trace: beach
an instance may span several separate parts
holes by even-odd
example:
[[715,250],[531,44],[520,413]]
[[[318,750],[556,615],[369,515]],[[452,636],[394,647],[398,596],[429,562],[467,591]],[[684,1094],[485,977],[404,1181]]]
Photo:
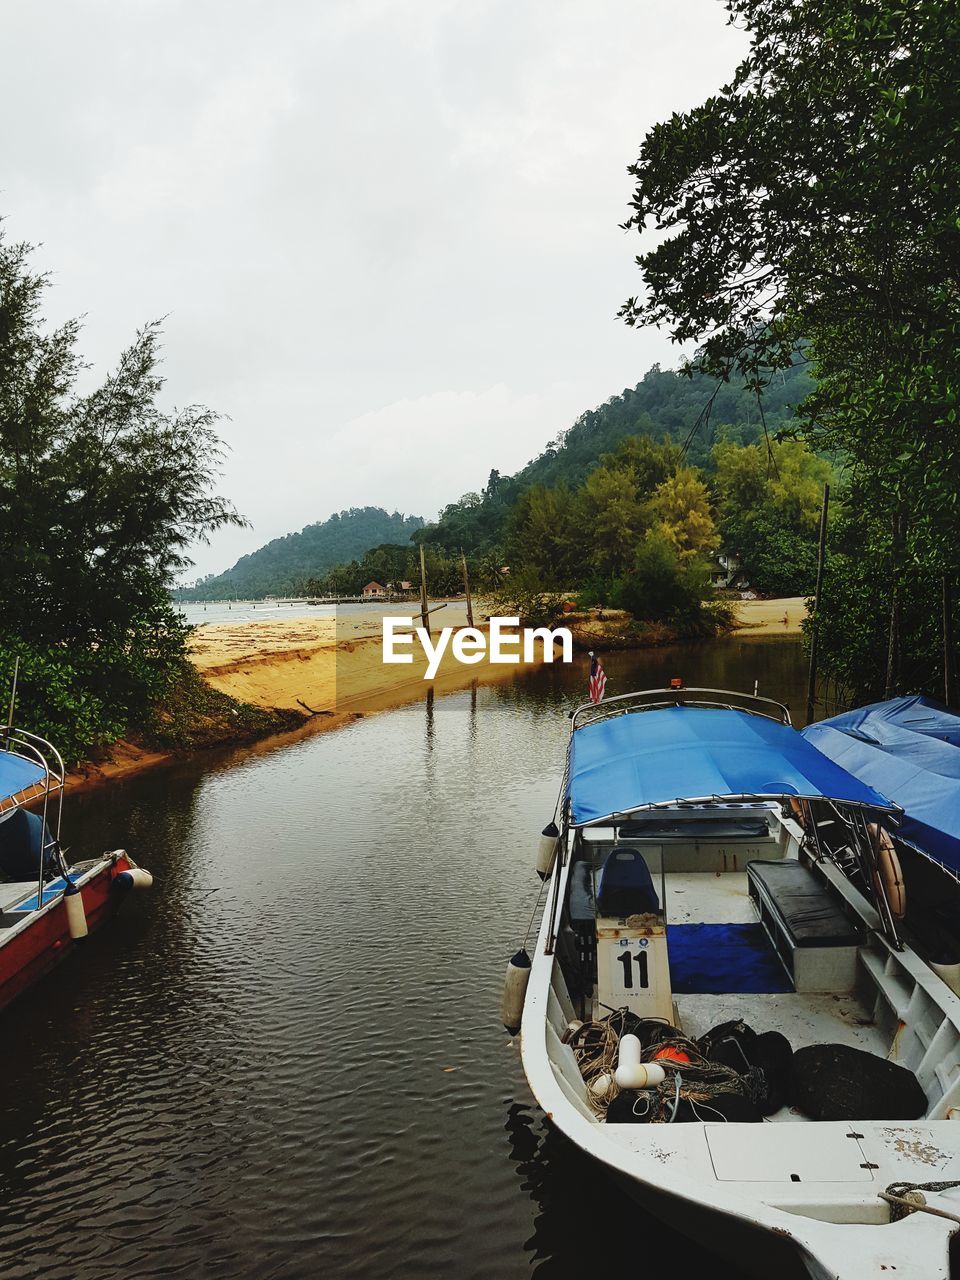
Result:
[[[426,661],[420,646],[413,646],[414,663],[400,666],[384,665],[382,647],[382,613],[342,611],[335,617],[278,618],[269,621],[206,625],[195,630],[190,647],[191,659],[208,682],[222,692],[261,707],[280,707],[319,712],[331,727],[350,717],[417,700],[432,686],[439,693],[467,687],[475,681],[487,682],[507,678],[523,664],[493,664],[487,659],[468,667],[456,661],[448,647],[434,680],[424,681]],[[804,598],[736,602],[737,631],[746,635],[797,634],[806,609]],[[430,616],[433,628],[466,626],[465,603],[454,600]],[[411,606],[393,606],[388,611],[409,613]]]
[[[467,687],[476,681],[489,682],[504,679],[526,664],[492,664],[485,655],[482,661],[468,666],[457,661],[448,647],[433,680],[425,681],[426,657],[419,644],[411,646],[413,663],[389,666],[383,662],[382,613],[342,611],[335,617],[301,618],[204,626],[195,632],[190,644],[190,658],[208,683],[223,693],[261,707],[281,707],[315,714],[322,727],[334,727],[349,719],[421,699],[430,687],[440,694]],[[434,636],[443,627],[467,626],[465,605],[457,600],[430,614]],[[410,606],[393,605],[389,612],[410,614]],[[478,620],[477,627],[486,632],[487,624]]]
[[737,622],[737,632],[752,635],[796,635],[801,633],[801,624],[806,614],[806,597],[792,597],[790,598],[745,600],[732,602]]
[[[300,713],[305,719],[294,735],[334,729],[357,718],[421,700],[431,688],[435,695],[507,679],[531,663],[492,664],[487,655],[471,666],[458,662],[448,646],[433,679],[425,680],[426,657],[419,645],[412,646],[413,663],[387,666],[383,661],[382,619],[385,613],[409,615],[417,606],[409,604],[330,611],[309,615],[275,612],[267,619],[198,625],[189,642],[189,657],[205,681],[217,691],[262,709]],[[70,775],[70,789],[83,789],[181,759],[184,752],[154,750],[123,740]],[[797,635],[806,610],[804,598],[735,601],[736,633],[746,636]],[[465,602],[457,600],[430,607],[434,636],[443,626],[467,626]],[[474,607],[478,628],[487,631],[486,610],[479,603]]]

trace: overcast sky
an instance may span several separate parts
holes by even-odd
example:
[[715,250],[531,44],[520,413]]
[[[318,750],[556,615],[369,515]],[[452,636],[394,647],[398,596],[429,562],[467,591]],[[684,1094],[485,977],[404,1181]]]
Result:
[[231,450],[221,484],[254,528],[226,531],[196,551],[194,574],[219,571],[265,541],[348,506],[374,504],[432,517],[446,503],[483,486],[491,468],[513,472],[584,411],[639,380],[653,362],[674,366],[678,353],[660,333],[630,331],[614,317],[621,300],[637,291],[636,238],[620,231],[632,186],[625,170],[650,124],[700,101],[725,81],[746,45],[743,34],[728,27],[718,0],[380,0],[50,0],[4,7],[0,204],[8,235],[42,243],[36,264],[52,271],[51,318],[84,313],[83,352],[103,373],[143,322],[164,314],[167,404],[205,403],[229,417],[221,431]]

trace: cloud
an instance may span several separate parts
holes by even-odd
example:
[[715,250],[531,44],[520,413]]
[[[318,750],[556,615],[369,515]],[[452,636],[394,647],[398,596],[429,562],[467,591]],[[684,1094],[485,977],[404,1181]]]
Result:
[[373,502],[428,513],[485,482],[489,469],[514,470],[584,411],[639,380],[650,363],[677,358],[663,334],[630,332],[614,318],[620,301],[636,291],[635,242],[619,231],[631,189],[625,170],[650,124],[701,100],[728,76],[745,42],[718,1],[554,0],[292,0],[270,7],[248,0],[51,0],[7,13],[0,111],[16,124],[0,140],[7,233],[42,243],[37,265],[52,270],[51,319],[84,313],[83,353],[102,373],[144,321],[166,314],[164,374],[170,403],[206,403],[228,415],[222,427],[231,452],[222,483],[255,527],[223,534],[197,553],[198,572],[217,571],[262,542],[346,505]]

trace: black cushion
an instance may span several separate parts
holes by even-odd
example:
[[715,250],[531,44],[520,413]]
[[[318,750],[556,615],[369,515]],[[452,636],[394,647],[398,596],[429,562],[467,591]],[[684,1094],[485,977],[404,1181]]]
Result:
[[626,846],[617,845],[612,849],[605,862],[601,873],[597,895],[597,903],[599,914],[606,917],[622,917],[659,911],[659,902],[648,865],[639,850]]
[[568,906],[571,923],[575,929],[588,924],[592,927],[596,914],[596,907],[594,898],[593,875],[591,863],[581,859],[571,866]]
[[759,839],[769,837],[769,829],[764,819],[723,817],[702,817],[686,819],[659,816],[639,819],[622,825],[619,829],[620,837],[699,840]]
[[754,861],[747,864],[748,879],[755,897],[760,888],[768,902],[773,905],[794,945],[800,947],[857,946],[862,941],[859,932],[832,897],[826,885],[806,867],[793,859],[775,862]]
[[789,1103],[814,1120],[852,1120],[875,1121],[911,1120],[926,1115],[927,1100],[923,1090],[913,1073],[899,1065],[864,1051],[840,1044],[805,1046],[794,1053],[790,1071]]

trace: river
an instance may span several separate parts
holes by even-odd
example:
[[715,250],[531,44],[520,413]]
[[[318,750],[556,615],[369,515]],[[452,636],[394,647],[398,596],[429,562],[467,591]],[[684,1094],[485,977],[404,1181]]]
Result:
[[[671,1276],[734,1277],[702,1250],[658,1227],[544,1121],[526,1088],[515,1045],[497,1024],[502,968],[524,933],[538,890],[532,867],[539,830],[552,814],[568,727],[564,711],[584,698],[586,658],[369,718],[280,748],[209,757],[66,802],[65,838],[74,859],[122,844],[156,875],[154,891],[134,896],[107,927],[3,1015],[0,1049],[0,1276],[68,1280],[143,1277],[292,1279],[296,1277],[576,1277],[669,1269]],[[799,640],[784,637],[605,656],[609,695],[683,676],[687,683],[759,691],[802,710],[804,673]]]

